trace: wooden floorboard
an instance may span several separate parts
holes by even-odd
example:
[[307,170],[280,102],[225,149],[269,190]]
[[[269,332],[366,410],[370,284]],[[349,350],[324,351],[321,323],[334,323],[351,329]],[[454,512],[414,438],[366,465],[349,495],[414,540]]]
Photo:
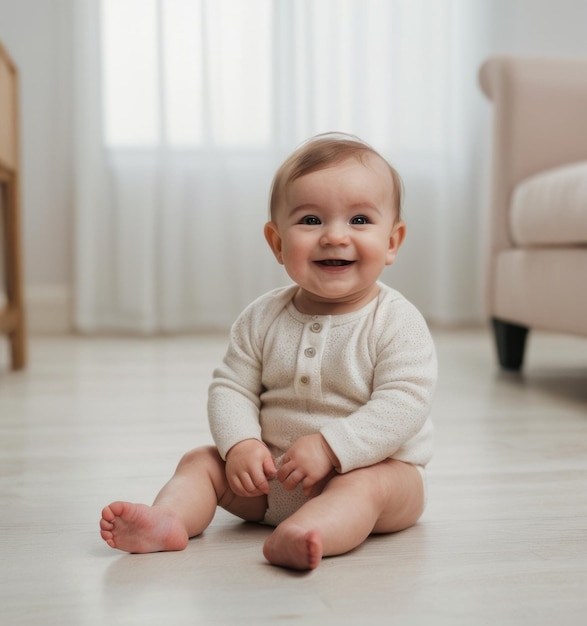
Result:
[[207,385],[225,347],[225,336],[151,339],[32,338],[27,371],[10,373],[3,349],[0,354],[0,624],[145,625],[206,624],[383,624],[580,626],[587,616],[587,340],[535,333],[530,338],[524,375],[499,374],[489,335],[483,331],[435,331],[440,363],[440,379],[433,412],[436,431],[435,457],[429,467],[429,506],[418,525],[400,534],[373,538],[349,555],[327,559],[311,574],[299,574],[272,567],[265,562],[260,549],[269,529],[243,523],[220,511],[208,531],[179,554],[127,555],[109,549],[98,536],[100,508],[116,498],[150,502],[186,448],[210,442],[205,414]]

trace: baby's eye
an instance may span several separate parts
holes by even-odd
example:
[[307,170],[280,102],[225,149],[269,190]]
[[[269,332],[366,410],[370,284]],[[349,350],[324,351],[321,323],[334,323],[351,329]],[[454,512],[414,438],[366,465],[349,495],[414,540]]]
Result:
[[319,219],[315,216],[311,215],[307,216],[305,216],[301,219],[300,223],[306,225],[318,225],[321,223]]
[[358,216],[353,217],[350,221],[351,224],[356,225],[361,225],[370,224],[369,220],[366,216],[362,215],[358,215]]

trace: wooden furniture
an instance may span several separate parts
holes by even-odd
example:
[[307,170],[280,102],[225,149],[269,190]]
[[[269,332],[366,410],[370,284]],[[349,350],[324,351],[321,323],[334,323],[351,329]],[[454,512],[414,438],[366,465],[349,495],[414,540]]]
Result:
[[[5,293],[5,297],[0,300],[0,333],[7,335],[10,347],[11,367],[15,370],[24,368],[26,364],[26,342],[22,268],[20,187],[18,101],[18,74],[17,69],[4,47],[0,43],[0,249],[2,256],[0,263],[2,270],[3,280],[0,284],[0,294]],[[5,300],[4,307],[1,300]]]

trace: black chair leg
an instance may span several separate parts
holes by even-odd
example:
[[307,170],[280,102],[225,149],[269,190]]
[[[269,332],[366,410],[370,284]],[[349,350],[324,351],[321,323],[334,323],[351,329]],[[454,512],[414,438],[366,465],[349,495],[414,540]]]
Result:
[[503,369],[511,371],[519,371],[522,366],[527,335],[529,329],[526,327],[492,318],[493,329],[495,338],[499,363]]

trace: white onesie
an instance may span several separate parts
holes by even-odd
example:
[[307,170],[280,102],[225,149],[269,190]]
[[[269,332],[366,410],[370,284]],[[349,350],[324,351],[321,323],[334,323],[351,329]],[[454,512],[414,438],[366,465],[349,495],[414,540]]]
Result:
[[[269,292],[248,306],[233,325],[228,349],[222,365],[215,372],[209,391],[208,414],[212,434],[223,460],[232,446],[245,439],[256,438],[266,443],[279,464],[284,453],[299,437],[318,432],[322,433],[339,460],[341,474],[392,457],[424,468],[432,454],[432,427],[430,407],[437,376],[437,366],[434,345],[423,316],[398,292],[379,282],[380,294],[360,310],[346,314],[330,316],[312,316],[300,313],[291,302],[298,288],[294,285]],[[299,489],[287,493],[277,481],[273,481],[266,521],[275,525],[305,501]],[[284,501],[293,499],[290,507],[283,509]]]

